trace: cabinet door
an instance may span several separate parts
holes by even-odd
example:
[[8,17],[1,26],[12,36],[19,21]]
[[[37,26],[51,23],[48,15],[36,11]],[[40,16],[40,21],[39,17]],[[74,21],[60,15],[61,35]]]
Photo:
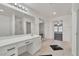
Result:
[[29,45],[28,46],[28,52],[33,55],[35,53],[41,48],[41,38],[36,38],[31,40],[33,40],[33,43]]
[[5,54],[4,49],[3,51],[3,47],[0,47],[0,56],[4,56]]
[[18,46],[17,44],[18,48],[18,55],[20,55],[27,51],[27,47],[29,44],[30,46],[32,42],[29,38],[29,40],[25,40],[25,41],[18,42]]
[[36,53],[41,47],[41,38],[36,38],[34,41],[34,45],[33,43],[35,50]]

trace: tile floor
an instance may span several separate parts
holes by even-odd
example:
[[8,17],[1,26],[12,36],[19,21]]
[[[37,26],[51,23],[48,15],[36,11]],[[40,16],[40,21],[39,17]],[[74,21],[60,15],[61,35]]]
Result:
[[[36,53],[35,52],[34,56],[46,55],[51,54],[54,56],[72,56],[72,55],[71,51],[72,52],[71,48],[71,44],[68,42],[56,41],[57,40],[54,41],[50,39],[48,40],[46,40],[42,42],[42,46],[40,50]],[[56,50],[58,51],[51,50],[53,49],[49,46],[54,44],[55,44],[56,44],[62,47],[64,50]]]

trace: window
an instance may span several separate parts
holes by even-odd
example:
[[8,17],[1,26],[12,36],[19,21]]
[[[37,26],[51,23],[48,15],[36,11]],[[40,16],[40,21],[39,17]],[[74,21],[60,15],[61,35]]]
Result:
[[62,26],[59,26],[59,32],[62,32]]
[[58,27],[55,26],[54,29],[55,33],[56,32],[58,31]]
[[54,24],[54,32],[62,32],[63,30],[63,25],[61,21],[60,23],[58,22]]

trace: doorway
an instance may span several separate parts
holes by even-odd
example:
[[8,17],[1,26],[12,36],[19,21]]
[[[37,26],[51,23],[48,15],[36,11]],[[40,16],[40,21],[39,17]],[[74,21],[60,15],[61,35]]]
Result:
[[63,39],[63,21],[61,20],[59,21],[55,21],[54,26],[54,40],[57,40],[62,41]]
[[39,23],[39,35],[40,35],[43,40],[44,38],[44,23]]

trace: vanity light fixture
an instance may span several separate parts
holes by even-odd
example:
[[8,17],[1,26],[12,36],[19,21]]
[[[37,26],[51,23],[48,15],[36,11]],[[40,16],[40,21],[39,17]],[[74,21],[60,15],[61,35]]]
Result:
[[25,10],[26,11],[27,11],[26,7]]
[[56,12],[54,10],[53,15],[56,15]]
[[24,9],[26,8],[22,6],[22,9]]
[[8,3],[11,5],[17,8],[26,12],[27,12],[27,8],[22,5],[18,3]]
[[17,5],[17,3],[14,3],[14,5]]
[[0,12],[3,12],[5,10],[1,9],[0,8]]
[[23,7],[20,5],[18,5],[18,7]]

